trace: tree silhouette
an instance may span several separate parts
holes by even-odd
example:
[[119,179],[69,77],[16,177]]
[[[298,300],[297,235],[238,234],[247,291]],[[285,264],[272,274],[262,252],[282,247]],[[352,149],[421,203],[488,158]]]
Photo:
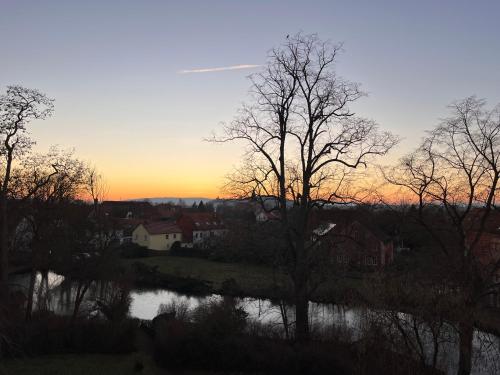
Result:
[[[283,267],[293,280],[296,311],[296,337],[299,341],[309,339],[308,302],[312,286],[310,282],[315,243],[311,239],[310,217],[312,210],[325,205],[348,201],[353,198],[353,171],[361,167],[366,167],[371,157],[386,154],[398,140],[390,133],[380,132],[375,122],[355,116],[348,106],[363,96],[358,84],[344,80],[336,74],[334,67],[341,46],[322,41],[315,35],[297,35],[287,38],[284,44],[270,52],[267,64],[261,73],[251,76],[252,102],[242,107],[234,121],[224,126],[224,133],[212,139],[216,142],[241,141],[247,146],[242,165],[230,178],[226,189],[234,195],[241,197],[252,197],[261,204],[264,210],[279,212],[280,226],[279,235],[282,239],[285,252]],[[290,208],[289,201],[294,201],[294,207]]]
[[495,278],[500,268],[500,254],[492,251],[487,235],[492,224],[497,228],[495,217],[496,199],[500,174],[500,104],[492,110],[485,110],[485,101],[470,97],[450,105],[451,115],[432,131],[415,151],[401,159],[399,164],[386,172],[386,179],[413,195],[417,204],[417,219],[433,238],[436,247],[445,260],[438,271],[442,283],[441,287],[448,292],[442,297],[450,299],[457,323],[460,341],[459,374],[469,374],[471,370],[472,342],[475,317],[481,302],[498,288]]

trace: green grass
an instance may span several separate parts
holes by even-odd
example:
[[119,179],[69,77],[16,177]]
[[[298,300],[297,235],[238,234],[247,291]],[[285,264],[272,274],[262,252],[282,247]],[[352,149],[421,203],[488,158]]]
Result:
[[[32,358],[11,359],[0,361],[0,375],[111,375],[118,374],[123,375],[134,374],[153,375],[166,373],[155,366],[151,359],[140,353],[133,353],[128,355],[77,354],[57,355],[51,355]],[[134,372],[134,366],[138,360],[145,366],[141,372]]]
[[[181,277],[188,277],[212,283],[213,291],[217,293],[223,293],[222,284],[225,280],[234,279],[243,292],[247,296],[270,297],[276,297],[277,285],[282,290],[292,291],[290,280],[285,274],[274,274],[270,267],[237,263],[226,263],[191,257],[165,256],[152,256],[154,257],[130,259],[124,260],[125,264],[130,265],[135,262],[140,262],[150,266],[157,266],[160,273]],[[313,299],[323,301],[331,301],[339,302],[346,291],[353,290],[362,291],[365,280],[351,277],[347,277],[340,280],[333,279],[321,285]],[[365,279],[370,279],[371,275],[364,275]]]
[[[182,277],[191,277],[200,280],[211,282],[215,290],[219,290],[225,280],[234,279],[243,290],[253,294],[265,289],[272,288],[275,284],[272,269],[268,267],[244,264],[240,263],[227,263],[211,261],[204,259],[189,257],[167,256],[156,256],[147,258],[129,259],[125,261],[129,264],[136,262],[141,262],[149,266],[158,266],[158,271],[162,273]],[[279,285],[285,285],[287,278],[282,275],[277,275],[276,280]]]

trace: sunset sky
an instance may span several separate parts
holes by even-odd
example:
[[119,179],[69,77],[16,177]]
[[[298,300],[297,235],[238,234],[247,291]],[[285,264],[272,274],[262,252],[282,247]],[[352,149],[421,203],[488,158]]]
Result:
[[110,199],[171,196],[194,197],[217,197],[224,176],[239,162],[241,145],[215,145],[202,141],[226,121],[230,121],[238,108],[247,98],[249,83],[247,76],[264,64],[267,51],[285,40],[286,34],[318,33],[321,38],[344,43],[345,51],[340,57],[337,73],[350,80],[360,82],[369,95],[354,106],[357,113],[375,120],[384,128],[402,136],[404,140],[390,157],[394,159],[415,145],[424,133],[446,115],[446,106],[454,100],[474,95],[487,99],[490,105],[500,102],[500,1],[400,1],[235,1],[177,1],[157,0],[112,1],[98,0],[74,1],[0,0],[0,90],[4,91],[6,85],[17,84],[38,89],[56,99],[56,113],[50,120],[33,123],[32,137],[37,141],[37,150],[44,151],[54,144],[75,149],[78,156],[95,164],[108,181]]

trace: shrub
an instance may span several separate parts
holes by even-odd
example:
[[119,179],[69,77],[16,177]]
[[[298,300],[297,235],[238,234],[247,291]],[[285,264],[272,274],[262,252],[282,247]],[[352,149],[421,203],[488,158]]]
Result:
[[248,315],[243,308],[238,306],[235,299],[230,297],[226,297],[221,300],[211,300],[197,307],[193,312],[193,322],[195,330],[201,335],[217,338],[225,337],[242,334],[246,328]]
[[125,243],[121,245],[120,245],[117,250],[118,250],[120,256],[124,258],[142,258],[147,257],[151,254],[149,250],[134,243]]
[[166,304],[160,304],[157,314],[160,315],[166,314],[171,316],[176,319],[181,321],[188,322],[190,318],[190,314],[189,305],[187,301],[181,300],[174,300]]
[[116,322],[122,321],[127,318],[132,300],[130,293],[130,289],[125,285],[119,283],[111,282],[110,287],[106,288],[106,293],[100,298],[96,300],[96,309],[109,320]]

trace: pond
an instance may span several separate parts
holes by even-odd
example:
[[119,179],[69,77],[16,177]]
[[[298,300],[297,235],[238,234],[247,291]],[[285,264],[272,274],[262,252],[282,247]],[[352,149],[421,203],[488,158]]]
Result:
[[[418,345],[417,337],[423,345],[420,351],[427,363],[431,363],[434,356],[433,338],[438,340],[440,346],[436,356],[437,367],[448,374],[456,373],[458,361],[458,335],[454,328],[446,323],[438,327],[427,325],[411,315],[398,312],[380,311],[367,308],[342,306],[330,304],[309,303],[311,329],[314,334],[333,335],[347,341],[358,341],[373,333],[374,324],[381,329],[385,338],[390,339],[395,351],[401,351],[401,332],[408,335],[411,344]],[[161,305],[173,303],[183,303],[192,309],[208,301],[223,299],[221,295],[191,296],[164,289],[147,290],[133,289],[130,293],[131,302],[129,312],[131,317],[147,320],[154,319]],[[35,297],[37,308],[44,308],[60,314],[71,314],[74,304],[75,284],[67,282],[63,276],[50,272],[43,276],[39,272],[36,277]],[[249,319],[266,324],[275,329],[284,331],[283,317],[284,313],[290,323],[294,321],[294,306],[285,306],[267,299],[243,298],[237,300],[238,305],[245,310]],[[473,374],[480,375],[500,374],[500,337],[477,330],[474,332],[473,349]],[[84,314],[94,311],[95,301],[102,297],[114,287],[108,283],[94,282],[89,289],[81,309]],[[11,283],[21,290],[28,290],[29,282],[29,275],[12,275]]]

